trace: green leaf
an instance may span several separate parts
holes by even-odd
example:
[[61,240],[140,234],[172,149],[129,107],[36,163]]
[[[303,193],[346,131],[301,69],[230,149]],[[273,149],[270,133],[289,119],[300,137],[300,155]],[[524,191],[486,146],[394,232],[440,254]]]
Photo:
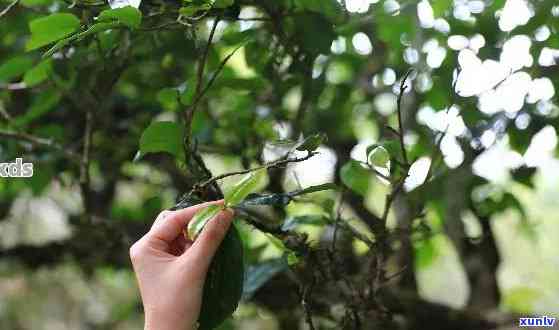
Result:
[[324,54],[329,54],[332,42],[337,36],[333,28],[333,24],[320,15],[311,13],[306,13],[294,16],[295,28],[294,34],[302,48],[308,53],[313,55]]
[[317,185],[308,187],[304,189],[290,193],[288,194],[291,196],[296,196],[327,190],[335,190],[338,188],[336,184],[332,183],[324,183],[326,184]]
[[526,167],[527,166],[523,166],[518,168],[511,170],[511,175],[514,180],[515,181],[520,183],[528,187],[533,189],[534,187],[533,179],[534,175],[536,172],[536,168]]
[[522,204],[516,197],[516,196],[508,192],[504,192],[501,196],[490,197],[480,202],[478,208],[480,213],[485,216],[491,216],[498,213],[503,212],[511,208],[517,210],[525,222],[527,218],[527,215]]
[[194,98],[196,90],[196,77],[192,77],[186,81],[186,89],[181,93],[180,98],[180,103],[184,105],[191,105],[194,100]]
[[340,170],[340,177],[342,182],[348,187],[358,193],[362,195],[366,194],[369,188],[369,171],[363,167],[360,163],[354,160],[349,160]]
[[228,207],[236,206],[241,202],[251,193],[252,193],[256,186],[257,182],[257,176],[253,173],[249,173],[242,178],[225,196],[225,205]]
[[46,52],[42,56],[43,58],[47,58],[53,55],[54,53],[70,44],[72,42],[76,41],[80,41],[89,36],[94,34],[112,29],[121,26],[122,23],[116,21],[112,22],[105,22],[97,23],[92,25],[86,30],[82,32],[73,35],[67,38],[60,40]]
[[214,218],[224,207],[220,205],[211,205],[198,211],[194,216],[188,223],[187,230],[188,236],[191,240],[195,240],[196,238],[205,226],[207,222]]
[[32,59],[26,56],[19,56],[10,59],[0,65],[0,82],[7,82],[24,74],[28,69],[32,67],[33,63]]
[[453,2],[452,0],[437,0],[435,1],[431,1],[430,3],[432,7],[434,16],[439,17],[444,16],[444,14],[452,8]]
[[193,16],[200,11],[208,10],[211,9],[211,5],[206,3],[205,4],[195,5],[190,5],[183,7],[179,9],[179,14],[183,16],[189,17]]
[[243,246],[238,230],[233,223],[213,258],[208,271],[204,285],[202,304],[199,319],[199,330],[212,330],[218,326],[231,316],[236,309],[242,296],[243,291],[244,275]]
[[48,60],[44,60],[34,67],[26,72],[23,79],[24,83],[29,87],[32,87],[39,84],[48,78],[51,72],[52,68],[52,63],[50,59],[46,59]]
[[402,35],[406,35],[412,40],[415,33],[415,23],[412,15],[398,15],[394,16],[386,14],[378,14],[376,27],[377,26],[378,30],[376,34],[380,40],[386,43],[390,46],[392,51],[395,51],[403,48],[401,41],[400,42]]
[[14,124],[19,127],[27,125],[33,121],[41,117],[45,114],[51,111],[59,102],[61,98],[61,93],[55,89],[49,89],[39,94],[34,98],[32,103],[25,114],[14,119]]
[[340,23],[344,17],[343,10],[338,1],[334,0],[295,0],[295,5],[303,9],[315,12],[321,14],[333,23]]
[[322,133],[318,133],[310,136],[305,139],[299,146],[297,146],[296,150],[301,151],[307,151],[311,152],[317,149],[326,139],[326,135]]
[[105,10],[101,12],[98,18],[99,22],[112,22],[116,21],[132,29],[136,29],[140,26],[142,19],[142,14],[140,10],[131,6],[127,6],[125,7]]
[[145,129],[140,139],[140,151],[141,157],[146,154],[150,153],[165,152],[169,153],[178,158],[182,152],[183,134],[183,130],[181,126],[175,122],[165,121],[157,121],[151,123],[149,127]]
[[26,7],[42,6],[46,6],[50,5],[55,1],[53,0],[21,0],[21,2],[20,3]]
[[288,204],[293,199],[287,194],[283,194],[277,193],[279,194],[270,194],[266,195],[254,194],[249,194],[241,203],[237,204],[238,207],[255,206],[260,206],[264,205],[271,206],[284,206]]
[[370,151],[367,156],[368,163],[371,165],[379,167],[389,168],[390,155],[386,149],[382,146],[377,146]]
[[157,100],[165,110],[171,111],[175,111],[178,109],[179,105],[178,100],[179,96],[178,92],[176,88],[164,88],[159,91],[156,96]]
[[435,261],[438,254],[437,247],[433,239],[428,239],[424,240],[421,240],[414,243],[415,261],[416,267],[420,268],[425,268],[431,265]]
[[328,223],[328,219],[321,215],[304,215],[300,216],[290,217],[285,220],[281,227],[281,229],[285,231],[289,231],[294,229],[300,225],[318,225],[316,226],[324,225]]
[[31,37],[26,45],[26,50],[33,50],[44,46],[61,39],[64,38],[73,33],[80,27],[80,20],[74,15],[67,13],[56,13],[48,16],[36,19],[30,22],[29,26],[31,33]]
[[214,8],[226,8],[231,6],[234,4],[234,0],[215,0],[214,4],[213,5]]
[[243,288],[243,300],[247,300],[251,298],[262,286],[276,275],[288,269],[289,267],[286,254],[281,257],[265,261],[249,267],[246,273]]
[[516,288],[509,290],[504,293],[504,299],[503,305],[515,312],[524,313],[530,313],[534,311],[534,307],[536,303],[542,296],[542,292],[536,289],[528,287],[516,287]]
[[381,147],[387,152],[390,159],[397,158],[397,155],[401,154],[401,147],[399,141],[395,140],[385,140],[372,145],[368,146],[366,150],[367,156],[368,160],[369,158],[369,154],[370,156],[376,148]]
[[265,205],[272,206],[284,206],[288,204],[292,201],[293,197],[301,195],[327,190],[337,189],[336,185],[332,183],[327,183],[320,185],[312,186],[304,189],[298,190],[293,191],[285,193],[269,194],[266,195],[250,193],[244,200],[236,205],[236,206],[240,207]]

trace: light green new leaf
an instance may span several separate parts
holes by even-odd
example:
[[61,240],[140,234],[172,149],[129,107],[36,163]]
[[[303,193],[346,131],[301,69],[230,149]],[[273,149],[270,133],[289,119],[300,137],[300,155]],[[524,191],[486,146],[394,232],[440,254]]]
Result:
[[30,22],[29,26],[31,33],[31,37],[26,45],[26,50],[30,51],[44,46],[68,36],[76,31],[80,26],[80,20],[74,15],[67,13],[56,13],[48,16],[36,19]]
[[371,165],[379,167],[389,168],[390,155],[388,151],[382,146],[377,146],[370,151],[367,156],[368,163]]
[[362,195],[366,194],[369,188],[369,180],[370,174],[369,170],[363,168],[360,163],[354,160],[351,160],[344,165],[340,170],[340,177],[343,184],[358,193]]
[[253,173],[249,173],[242,178],[225,196],[225,206],[230,207],[235,206],[241,202],[251,193],[252,193],[257,183],[257,176]]
[[149,153],[164,152],[170,153],[176,157],[179,157],[182,151],[183,135],[183,131],[181,126],[175,122],[165,121],[158,121],[151,123],[149,127],[145,129],[140,139],[140,152],[142,156]]
[[296,150],[301,151],[307,151],[311,152],[317,149],[326,139],[326,135],[322,133],[318,133],[310,136],[305,139],[299,146],[297,146]]
[[378,143],[368,146],[366,150],[367,156],[369,156],[375,149],[379,147],[383,147],[387,152],[388,153],[390,158],[397,158],[395,157],[401,154],[401,147],[399,141],[395,140],[383,140]]
[[132,29],[138,28],[140,26],[142,19],[142,14],[140,10],[131,6],[127,6],[125,7],[105,10],[101,12],[98,18],[99,22],[112,22],[116,21]]
[[191,240],[195,240],[198,235],[202,230],[207,223],[209,221],[217,215],[224,207],[220,205],[211,205],[203,209],[199,210],[189,222],[187,228],[188,236]]
[[437,247],[433,239],[426,239],[428,240],[421,241],[414,243],[415,265],[420,269],[426,268],[433,264],[439,254]]

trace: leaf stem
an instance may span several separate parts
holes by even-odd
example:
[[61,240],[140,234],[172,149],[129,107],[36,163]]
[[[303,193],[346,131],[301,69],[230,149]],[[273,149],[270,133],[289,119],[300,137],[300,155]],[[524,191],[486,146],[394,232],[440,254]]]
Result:
[[194,186],[193,190],[199,189],[230,176],[245,174],[259,170],[264,169],[278,167],[294,162],[301,162],[309,159],[319,152],[309,152],[305,157],[297,158],[287,158],[281,159],[276,161],[252,168],[244,170],[226,173],[221,175],[215,176],[205,181]]

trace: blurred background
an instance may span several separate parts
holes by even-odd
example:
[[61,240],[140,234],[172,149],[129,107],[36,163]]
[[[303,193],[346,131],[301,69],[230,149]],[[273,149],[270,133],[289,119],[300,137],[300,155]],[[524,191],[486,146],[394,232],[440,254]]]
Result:
[[[417,312],[424,306],[444,306],[446,315],[457,309],[494,323],[490,328],[513,328],[518,315],[559,315],[559,165],[557,89],[559,85],[559,3],[551,0],[331,0],[225,1],[225,5],[201,1],[174,1],[110,2],[87,0],[0,0],[0,162],[11,162],[18,156],[35,165],[33,178],[0,178],[0,329],[142,329],[144,319],[127,248],[148,230],[155,216],[200,180],[200,173],[188,167],[188,158],[181,149],[182,129],[155,132],[165,146],[139,158],[147,127],[154,122],[182,123],[185,106],[191,105],[201,58],[206,61],[203,81],[212,84],[200,101],[190,127],[199,154],[213,176],[277,160],[293,145],[288,142],[320,132],[328,136],[311,159],[260,174],[260,192],[282,192],[330,182],[343,186],[346,192],[320,191],[282,207],[264,207],[262,222],[306,234],[308,245],[318,249],[332,240],[333,225],[319,219],[342,219],[367,238],[376,239],[368,220],[381,218],[391,187],[382,176],[360,165],[367,162],[367,147],[402,135],[410,161],[409,174],[386,219],[389,231],[395,234],[385,269],[397,275],[390,285],[413,294]],[[309,329],[296,291],[298,260],[291,260],[285,247],[273,237],[237,219],[245,248],[246,273],[244,298],[236,312],[220,329]],[[31,23],[55,13],[70,13],[79,19],[80,32],[94,25],[101,10],[126,5],[140,8],[141,25],[106,29],[70,42],[44,59],[48,44],[75,32]],[[362,292],[368,292],[359,283],[370,271],[367,261],[373,251],[360,240],[341,234],[347,263],[340,267]],[[349,309],[329,292],[316,292],[316,329],[338,329]],[[401,328],[418,328],[420,317],[404,307],[394,322]],[[360,311],[364,329],[375,328],[366,317],[379,318]],[[376,171],[392,177],[393,166],[376,166]],[[227,191],[237,178],[229,177],[218,184]],[[465,322],[444,329],[477,329]],[[403,132],[398,129],[398,112],[403,116]],[[205,57],[203,51],[208,38],[212,41]],[[401,157],[388,148],[393,162]]]

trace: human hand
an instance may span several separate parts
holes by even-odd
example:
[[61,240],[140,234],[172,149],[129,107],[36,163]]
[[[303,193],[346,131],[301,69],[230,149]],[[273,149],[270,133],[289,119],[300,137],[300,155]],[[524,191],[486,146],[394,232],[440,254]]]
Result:
[[232,211],[228,209],[221,212],[215,218],[208,222],[194,242],[187,240],[182,233],[187,224],[197,211],[211,204],[220,204],[224,201],[219,201],[201,204],[176,211],[164,211],[160,213],[149,232],[130,247],[130,256],[138,282],[145,313],[145,330],[190,330],[195,328],[200,312],[204,283],[209,266],[213,257],[231,224],[233,216]]

